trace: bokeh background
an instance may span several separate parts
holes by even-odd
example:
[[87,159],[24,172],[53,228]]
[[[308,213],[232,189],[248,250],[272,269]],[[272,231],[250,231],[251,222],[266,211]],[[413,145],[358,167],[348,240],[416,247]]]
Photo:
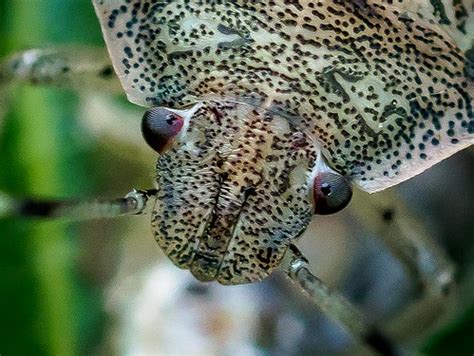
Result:
[[[337,354],[352,351],[351,338],[339,327],[331,323],[303,298],[280,273],[265,282],[249,286],[229,287],[198,284],[185,272],[172,266],[153,241],[147,216],[81,223],[14,220],[0,220],[0,355],[160,354]],[[0,190],[19,197],[31,196],[50,198],[113,198],[125,195],[132,187],[146,188],[152,185],[155,156],[139,138],[140,109],[126,103],[124,98],[97,92],[83,92],[18,84],[0,89]],[[448,312],[436,326],[424,333],[410,333],[410,324],[403,343],[432,355],[473,355],[474,348],[474,153],[471,147],[394,190],[408,205],[446,251],[457,267],[458,291],[449,303]],[[360,306],[372,320],[383,321],[400,312],[414,296],[414,282],[382,244],[348,213],[344,212],[335,216],[316,219],[301,243],[319,276]],[[103,47],[99,26],[91,4],[86,0],[1,0],[0,5],[0,58],[25,49],[75,44]]]

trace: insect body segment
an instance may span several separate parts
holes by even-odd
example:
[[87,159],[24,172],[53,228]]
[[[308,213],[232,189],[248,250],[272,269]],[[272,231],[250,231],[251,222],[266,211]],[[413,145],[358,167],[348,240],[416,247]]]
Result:
[[316,161],[316,148],[311,140],[289,124],[287,120],[264,110],[258,110],[249,105],[212,102],[203,103],[191,118],[186,133],[186,138],[161,155],[157,164],[157,202],[153,215],[153,227],[157,241],[168,256],[180,267],[189,269],[199,279],[205,281],[216,280],[223,284],[238,284],[262,279],[278,266],[290,242],[302,233],[311,219],[312,211],[307,172],[312,171]]
[[470,1],[456,2],[455,11],[447,5],[450,1],[283,1],[113,1],[95,0],[95,5],[115,68],[129,97],[133,102],[146,106],[165,105],[177,109],[204,100],[239,102],[266,109],[288,119],[302,131],[309,133],[322,149],[329,163],[365,190],[371,192],[379,191],[408,179],[472,143],[474,139],[474,88],[469,61],[474,31],[469,31],[473,22]]

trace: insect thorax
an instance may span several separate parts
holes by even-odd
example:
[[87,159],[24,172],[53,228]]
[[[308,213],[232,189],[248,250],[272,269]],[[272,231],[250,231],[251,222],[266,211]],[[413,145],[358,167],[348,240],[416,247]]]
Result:
[[145,1],[121,6],[112,2],[95,0],[113,61],[131,101],[142,105],[178,108],[200,100],[232,100],[258,105],[271,98],[274,111],[280,111],[295,117],[323,149],[327,158],[336,170],[351,177],[354,182],[369,192],[381,190],[410,178],[472,143],[474,139],[474,109],[472,71],[467,61],[466,48],[461,50],[460,43],[472,39],[467,27],[467,0],[453,2],[456,18],[447,19],[453,11],[444,11],[446,2],[420,1],[282,1]]

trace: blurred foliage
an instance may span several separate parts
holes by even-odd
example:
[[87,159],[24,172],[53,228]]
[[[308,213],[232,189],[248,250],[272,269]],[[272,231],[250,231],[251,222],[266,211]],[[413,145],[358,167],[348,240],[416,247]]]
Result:
[[423,351],[427,354],[434,356],[453,355],[464,355],[468,356],[473,354],[474,346],[473,333],[474,335],[474,307],[472,307],[461,315],[459,319],[445,328],[440,332],[436,333],[434,337],[432,337],[426,345]]
[[[44,223],[17,221],[0,222],[0,262],[1,266],[0,301],[2,320],[0,336],[0,353],[7,355],[72,355],[82,353],[98,338],[101,328],[99,294],[86,286],[74,267],[77,248],[75,228],[63,223],[51,222]],[[86,158],[80,138],[83,133],[74,117],[79,99],[73,94],[50,88],[19,87],[15,89],[0,141],[0,185],[2,189],[22,196],[27,195],[54,197],[84,195],[95,179],[86,169]],[[0,2],[0,55],[35,47],[42,47],[59,43],[101,43],[100,31],[90,1],[64,0],[50,1],[42,0],[26,1],[4,0]]]

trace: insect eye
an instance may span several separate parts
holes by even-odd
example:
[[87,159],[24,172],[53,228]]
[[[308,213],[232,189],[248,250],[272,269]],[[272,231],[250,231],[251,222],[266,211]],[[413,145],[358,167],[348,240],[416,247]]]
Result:
[[145,113],[142,120],[142,135],[149,146],[158,153],[162,153],[170,147],[176,137],[182,129],[184,122],[184,118],[173,112],[167,109],[158,107],[147,110]]
[[350,182],[343,176],[335,172],[325,171],[317,174],[314,180],[313,186],[314,208],[314,213],[320,215],[326,215],[335,213],[341,210],[348,205],[352,197],[352,188]]

